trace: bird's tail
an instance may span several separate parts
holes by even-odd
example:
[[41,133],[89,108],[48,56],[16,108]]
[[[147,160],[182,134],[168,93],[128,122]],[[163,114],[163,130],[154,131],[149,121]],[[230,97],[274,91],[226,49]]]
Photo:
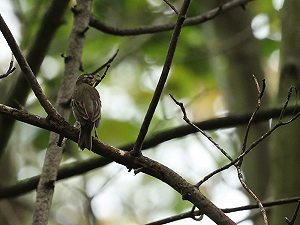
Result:
[[92,149],[92,138],[91,133],[93,128],[94,127],[90,125],[92,124],[87,123],[83,126],[81,125],[79,137],[78,143],[78,147],[82,150],[84,150],[86,148],[90,150]]

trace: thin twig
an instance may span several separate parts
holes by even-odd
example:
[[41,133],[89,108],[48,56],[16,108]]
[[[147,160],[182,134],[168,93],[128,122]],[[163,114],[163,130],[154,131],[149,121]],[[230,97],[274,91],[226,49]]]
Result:
[[[183,114],[183,118],[188,124],[192,126],[198,130],[214,144],[231,162],[230,165],[234,165],[237,169],[238,176],[241,183],[244,188],[251,196],[251,197],[255,199],[260,209],[263,216],[264,224],[267,225],[268,223],[266,212],[260,200],[254,193],[246,184],[243,177],[241,170],[242,161],[244,156],[240,159],[238,163],[237,163],[227,154],[225,150],[218,145],[213,139],[188,119],[183,103],[178,102],[170,93],[171,97],[176,104],[180,107]],[[246,147],[247,139],[250,129],[251,124],[261,105],[261,99],[263,95],[265,88],[265,80],[263,80],[263,85],[261,90],[259,84],[255,76],[253,75],[254,80],[256,84],[259,95],[258,94],[258,99],[256,107],[248,123],[245,136],[243,143],[242,152],[240,156],[245,154],[254,148],[253,144],[249,147],[246,152]],[[273,131],[269,133],[267,131],[266,136],[262,136],[259,142],[255,146],[262,140],[273,132],[279,126],[287,124],[291,122],[296,119],[299,115],[299,113],[288,121],[283,123],[280,119],[273,129],[269,131]],[[203,179],[194,186],[199,187],[203,182],[207,180],[212,176],[218,173],[224,169],[228,169],[227,165],[219,169],[210,174]],[[282,118],[289,102],[294,87],[291,87],[288,93],[287,99],[279,117]]]
[[[183,103],[179,102],[170,94],[171,97],[176,104],[180,107],[183,114],[183,119],[189,124],[197,129],[215,145],[232,163],[233,161],[233,160],[226,151],[222,148],[207,134],[198,127],[191,122],[188,118]],[[251,196],[251,197],[255,199],[260,208],[263,215],[264,220],[266,225],[268,224],[267,219],[266,213],[260,200],[259,199],[249,187],[248,188],[246,184],[244,181],[243,176],[241,171],[240,162],[242,161],[239,161],[239,163],[234,163],[234,164],[237,169],[238,176],[241,183],[244,188]],[[249,124],[252,122],[253,118],[252,119],[248,125],[250,126]],[[197,183],[195,187],[199,187]],[[258,102],[260,103],[260,99]]]
[[107,64],[106,69],[101,77],[100,78],[100,74],[98,74],[98,77],[96,82],[94,86],[95,88],[105,77],[107,72],[110,67],[111,64]]
[[119,49],[117,49],[116,53],[104,64],[97,69],[91,73],[88,74],[90,75],[94,75],[96,74],[100,71],[105,68],[109,65],[110,65],[117,55],[119,51]]
[[198,187],[213,176],[222,171],[229,168],[230,167],[240,160],[246,155],[263,140],[273,133],[276,129],[284,125],[286,125],[292,122],[297,119],[300,115],[300,112],[299,112],[289,120],[285,122],[284,122],[281,120],[284,116],[284,112],[286,111],[293,87],[291,87],[289,91],[288,96],[283,108],[282,107],[281,112],[279,117],[279,121],[275,124],[273,128],[272,128],[254,142],[241,154],[235,159],[233,161],[222,167],[217,169],[203,178],[203,179],[196,184],[197,188]]
[[14,57],[12,53],[12,56],[9,67],[6,73],[2,75],[0,75],[0,79],[4,78],[8,76],[13,73],[16,69],[17,68],[13,66],[14,61]]
[[[247,144],[248,137],[251,125],[252,125],[253,120],[257,113],[260,108],[261,104],[261,99],[263,96],[265,88],[265,81],[263,78],[263,85],[261,90],[259,84],[259,83],[254,74],[253,76],[257,89],[258,93],[259,93],[256,107],[248,123],[246,130],[245,135],[242,146],[242,153],[245,152]],[[263,216],[264,224],[267,225],[268,223],[266,212],[260,200],[255,194],[246,184],[243,177],[241,169],[243,158],[236,164],[235,164],[240,182],[244,188],[257,203]]]
[[[263,78],[263,85],[261,90],[259,84],[259,83],[254,74],[253,76],[257,89],[258,93],[259,93],[256,107],[249,121],[246,129],[245,136],[243,142],[242,149],[242,153],[245,152],[247,144],[248,137],[251,125],[252,125],[253,120],[257,113],[260,108],[261,104],[261,99],[263,96],[265,88],[265,81]],[[238,177],[240,181],[240,182],[244,188],[257,203],[263,216],[264,224],[267,225],[268,223],[266,212],[260,200],[254,193],[246,184],[243,177],[241,169],[243,158],[237,163],[236,169],[237,167]]]
[[172,10],[178,15],[178,12],[174,5],[167,0],[162,0],[168,5],[169,5]]
[[225,156],[231,161],[233,160],[229,154],[213,140],[214,139],[210,136],[200,128],[190,121],[187,116],[185,108],[183,104],[184,103],[179,102],[174,98],[172,94],[169,94],[170,96],[176,104],[180,107],[183,114],[183,119],[190,125],[195,128],[202,134],[210,141],[214,144],[216,148],[220,150],[223,154]]
[[146,135],[151,121],[160,98],[163,89],[167,79],[173,59],[175,52],[177,44],[179,38],[183,23],[185,20],[187,11],[190,4],[191,0],[185,0],[182,5],[174,30],[166,58],[162,72],[159,81],[157,85],[150,104],[146,114],[139,133],[132,151],[131,154],[135,155],[136,156],[140,156],[141,154],[141,149]]
[[288,225],[294,225],[294,223],[297,217],[300,206],[300,200],[299,200],[295,211],[293,215],[292,220],[289,220],[286,216],[285,219]]
[[[257,104],[254,111],[251,116],[248,123],[245,134],[242,146],[242,154],[245,151],[247,144],[248,137],[250,129],[250,128],[257,113],[260,108],[261,104],[261,99],[264,93],[265,87],[265,79],[261,80],[263,81],[263,85],[261,90],[257,79],[254,74],[253,77],[253,78],[255,82],[259,95],[258,94],[258,99]],[[239,163],[239,166],[241,166],[243,160],[241,159]]]
[[200,210],[196,211],[199,213],[195,213],[196,206],[194,205],[192,208],[191,212],[190,213],[192,219],[196,221],[200,221],[202,220],[204,215],[202,214]]
[[263,216],[263,220],[265,225],[268,225],[268,221],[267,217],[266,212],[261,201],[255,194],[246,184],[243,177],[240,165],[236,166],[238,173],[238,177],[240,181],[240,182],[244,188],[257,203],[257,205],[258,205]]
[[94,86],[95,87],[104,79],[106,75],[109,68],[110,68],[110,64],[108,65],[107,65],[106,69],[101,77],[100,76],[99,72],[97,75],[98,77],[96,82]]
[[[170,94],[170,95],[173,100],[181,109],[183,113],[183,119],[189,124],[197,129],[215,145],[232,163],[233,160],[227,153],[224,149],[219,146],[213,139],[198,127],[191,122],[188,118],[183,103],[179,102]],[[237,169],[238,176],[241,183],[244,188],[251,196],[251,197],[255,199],[259,206],[263,215],[264,220],[265,224],[266,225],[268,224],[267,219],[266,213],[259,199],[254,193],[255,192],[251,191],[249,187],[248,188],[246,184],[244,181],[240,165],[239,165],[241,161],[240,160],[238,164],[236,163],[234,164]],[[253,119],[249,121],[248,127],[249,127]],[[259,106],[260,104],[260,99],[259,97],[258,104]],[[257,107],[257,110],[254,112],[258,112],[257,111],[259,107]],[[258,91],[260,92],[260,89],[258,87]],[[260,96],[262,96],[261,93],[260,94]],[[246,139],[247,135],[245,138]]]
[[281,119],[283,118],[288,104],[292,94],[293,90],[295,90],[297,96],[297,91],[296,87],[292,86],[291,86],[288,93],[286,102],[285,103],[280,115],[279,120],[283,120]]

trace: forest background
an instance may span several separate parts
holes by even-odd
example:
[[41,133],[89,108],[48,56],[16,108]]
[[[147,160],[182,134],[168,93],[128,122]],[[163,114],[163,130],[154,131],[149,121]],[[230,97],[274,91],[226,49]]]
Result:
[[[299,1],[231,1],[241,3],[227,10],[221,7],[227,1],[192,1],[186,18],[198,17],[213,9],[217,9],[208,21],[185,25],[182,29],[168,80],[150,126],[142,154],[167,166],[192,183],[196,183],[212,171],[225,165],[229,162],[201,133],[179,133],[188,126],[182,119],[182,112],[170,97],[169,92],[178,100],[184,103],[189,119],[196,122],[206,121],[215,122],[203,129],[234,158],[240,155],[246,129],[247,120],[237,122],[238,115],[250,116],[257,104],[258,90],[252,75],[256,76],[260,86],[265,82],[266,86],[261,105],[264,116],[259,123],[251,127],[248,141],[249,145],[264,134],[277,121],[291,85],[298,87],[299,77],[299,40],[297,18],[300,5]],[[173,9],[162,0],[136,1],[107,1],[94,0],[90,9],[100,23],[90,22],[90,27],[84,35],[84,47],[79,68],[90,73],[106,62],[119,49],[118,53],[104,79],[97,88],[103,104],[101,125],[98,130],[100,139],[109,145],[125,149],[135,142],[164,64],[172,34],[172,29],[158,28],[154,25],[176,23],[177,16]],[[49,224],[144,224],[191,210],[193,205],[161,181],[141,173],[135,175],[125,167],[116,163],[99,164],[97,155],[86,150],[81,153],[73,141],[66,141],[60,165],[68,169],[76,168],[71,176],[56,183],[51,209]],[[46,95],[52,103],[56,104],[67,57],[73,23],[75,1],[59,1],[7,0],[2,2],[0,12],[12,32]],[[0,218],[1,224],[31,224],[37,193],[22,186],[41,173],[49,141],[50,131],[11,120],[1,114],[0,121],[0,153],[1,183]],[[245,157],[242,168],[248,185],[262,202],[299,196],[299,184],[296,171],[300,171],[297,132],[300,122],[296,120],[292,124],[279,128]],[[220,208],[237,207],[255,202],[240,185],[235,167],[231,168],[211,178],[200,187],[200,191]],[[0,81],[0,103],[44,117],[48,116],[29,87],[17,65],[17,71]],[[290,204],[282,207],[278,206],[266,211],[271,224],[283,224],[285,216],[292,217],[296,204]],[[235,222],[245,220],[239,224],[260,224],[263,215],[258,209],[227,214]],[[1,47],[0,64],[1,75],[6,73],[11,57],[11,52],[3,38]],[[193,224],[193,220],[189,218],[173,222],[175,224]],[[163,136],[169,131],[177,133],[176,139]],[[183,1],[171,1],[172,5],[179,10]],[[224,125],[213,118],[228,118],[228,123]],[[207,216],[202,221],[194,223],[214,224]],[[133,28],[141,26],[154,27],[154,31]],[[75,121],[72,114],[69,121],[72,125]],[[163,137],[163,141],[157,141],[156,137]]]

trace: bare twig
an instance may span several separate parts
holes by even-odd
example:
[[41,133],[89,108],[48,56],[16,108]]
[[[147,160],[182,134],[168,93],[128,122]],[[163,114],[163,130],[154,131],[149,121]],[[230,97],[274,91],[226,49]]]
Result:
[[151,121],[158,103],[163,89],[166,82],[175,52],[177,44],[182,27],[183,23],[185,20],[187,11],[190,4],[191,0],[185,0],[182,5],[174,30],[171,40],[168,52],[166,58],[164,66],[158,83],[155,90],[154,94],[146,114],[139,133],[132,151],[131,153],[136,156],[140,156],[141,154],[141,149]]
[[279,117],[279,120],[282,120],[284,116],[286,110],[290,99],[293,91],[294,89],[296,93],[296,97],[297,95],[297,91],[296,87],[292,86],[291,86],[288,93],[286,102],[285,103],[283,108]]
[[233,160],[229,154],[213,140],[214,139],[205,132],[189,120],[187,116],[185,108],[183,104],[184,103],[179,102],[174,98],[172,94],[169,94],[170,96],[176,104],[180,107],[183,114],[183,119],[190,125],[195,128],[202,134],[210,141],[214,144],[216,148],[220,150],[223,154],[225,156],[231,161]]
[[289,120],[285,122],[284,122],[281,120],[284,116],[291,96],[292,90],[295,88],[291,87],[289,91],[287,99],[284,106],[281,110],[280,116],[279,117],[279,121],[275,124],[273,128],[272,128],[254,142],[239,156],[231,162],[224,166],[214,171],[206,176],[200,181],[195,185],[199,187],[202,183],[203,183],[213,176],[222,171],[229,168],[230,167],[240,160],[247,154],[263,140],[273,133],[275,130],[281,126],[286,125],[292,122],[297,119],[300,115],[300,112],[299,112]]
[[[242,154],[245,151],[247,144],[248,137],[250,129],[250,128],[257,113],[260,108],[261,104],[261,99],[263,96],[265,88],[265,79],[263,79],[263,85],[261,90],[260,87],[256,77],[253,74],[253,78],[254,80],[259,94],[258,95],[258,99],[257,104],[254,111],[251,116],[248,123],[245,133],[244,140],[243,138],[242,150]],[[241,166],[243,161],[243,159],[242,158],[239,162],[239,166]]]
[[100,75],[97,73],[106,67],[106,69],[104,73],[101,77],[97,79],[97,81],[94,86],[95,87],[103,80],[106,75],[107,72],[110,67],[110,66],[112,62],[115,58],[117,55],[119,51],[119,48],[114,55],[104,64],[93,72],[89,74],[92,75],[98,74],[98,78]]
[[241,168],[238,164],[236,167],[238,172],[238,177],[240,181],[240,182],[244,188],[257,203],[257,205],[258,205],[263,216],[263,220],[265,225],[268,225],[268,221],[267,217],[266,212],[261,201],[255,194],[246,184],[243,177],[242,173]]
[[[246,149],[249,131],[254,118],[260,108],[261,104],[261,99],[263,96],[265,88],[265,80],[263,80],[263,85],[261,90],[257,79],[254,74],[253,76],[254,80],[259,94],[256,107],[248,123],[246,130],[245,135],[242,146],[242,151],[240,152],[244,153]],[[244,188],[257,203],[263,216],[264,224],[267,225],[268,223],[266,212],[260,200],[254,193],[246,184],[243,177],[241,169],[243,158],[236,164],[235,164],[240,182]]]
[[88,74],[90,75],[94,75],[96,74],[103,69],[110,65],[117,55],[119,51],[119,49],[117,49],[116,53],[104,64],[97,69],[91,73]]
[[[255,199],[260,209],[263,216],[264,224],[267,225],[268,223],[266,212],[260,200],[254,193],[246,184],[244,180],[242,175],[241,168],[243,157],[241,157],[238,163],[229,156],[224,149],[221,148],[214,140],[198,127],[189,120],[186,113],[183,103],[178,102],[170,93],[171,97],[176,104],[180,107],[183,114],[183,119],[190,125],[194,127],[198,130],[214,144],[231,162],[230,165],[234,165],[237,169],[238,176],[241,183],[244,188],[251,196],[251,197]],[[240,156],[246,154],[246,144],[251,124],[261,105],[261,99],[263,95],[265,88],[265,83],[264,79],[262,89],[260,89],[259,84],[255,76],[253,75],[254,80],[256,84],[259,95],[258,96],[258,101],[255,109],[248,123],[245,136],[243,143],[242,152]],[[294,87],[291,87],[288,93],[287,100],[282,110],[279,118],[280,118],[279,122],[275,126],[273,132],[278,126],[290,123],[298,117],[299,113],[287,122],[282,122],[281,120],[287,107],[289,101]],[[207,176],[194,186],[198,187],[205,181],[214,175],[225,169],[230,168],[225,166],[215,171]],[[255,143],[257,144],[271,133],[266,132],[267,136],[262,136],[259,142]],[[248,153],[254,147],[253,144],[247,150]]]
[[2,75],[0,75],[0,79],[4,78],[8,76],[15,71],[16,68],[13,66],[14,61],[14,57],[12,53],[12,56],[9,67],[6,73]]
[[[178,106],[180,106],[181,109],[183,113],[183,119],[189,124],[197,129],[215,145],[232,163],[233,160],[224,149],[219,146],[212,138],[198,127],[193,124],[188,118],[186,114],[186,112],[183,103],[178,102],[174,97],[170,94],[171,97]],[[240,181],[242,185],[249,194],[255,199],[259,206],[263,215],[264,220],[266,225],[268,224],[267,219],[267,217],[264,209],[258,197],[249,189],[244,181],[240,165],[239,165],[241,161],[238,163],[236,163],[234,164],[237,169],[238,176]],[[253,121],[253,117],[251,117],[251,119],[249,122],[247,130],[249,130],[251,122]],[[260,99],[259,97],[258,104],[259,106],[260,104]],[[259,108],[258,106],[257,109],[254,114],[256,113]],[[255,79],[255,80],[258,86],[258,84],[256,78]],[[260,92],[259,85],[258,87],[258,91]],[[259,96],[262,96],[261,92]],[[246,135],[245,140],[247,136],[248,135]],[[195,185],[198,187],[200,186]]]
[[178,15],[178,12],[174,5],[167,0],[162,0],[168,5],[169,5],[172,10]]
[[[181,109],[183,113],[183,119],[189,124],[197,129],[215,145],[232,163],[233,160],[226,151],[222,148],[207,134],[189,120],[186,114],[186,112],[183,103],[178,102],[174,97],[170,94],[171,97],[178,106],[180,106]],[[249,189],[244,181],[243,176],[241,171],[240,162],[242,161],[239,161],[239,163],[234,163],[234,164],[237,169],[238,176],[240,181],[242,185],[249,194],[255,199],[259,206],[263,215],[265,223],[267,225],[267,219],[265,211],[261,203],[261,202],[253,192]],[[253,119],[253,117],[251,117],[251,119],[249,123],[248,122],[248,127],[250,127],[250,125]],[[197,183],[195,187],[199,187]],[[260,99],[258,100],[259,104],[260,104]],[[258,107],[256,111],[255,111],[256,113],[259,107]],[[260,96],[262,96],[261,93]],[[247,135],[245,138],[246,139]]]
[[294,225],[295,221],[297,217],[300,206],[300,200],[299,200],[295,211],[293,215],[292,220],[289,220],[286,216],[285,219],[288,225]]

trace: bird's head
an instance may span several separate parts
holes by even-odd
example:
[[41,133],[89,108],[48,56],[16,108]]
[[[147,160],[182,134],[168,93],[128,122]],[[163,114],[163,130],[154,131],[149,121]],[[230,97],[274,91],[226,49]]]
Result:
[[76,82],[76,85],[79,84],[85,83],[91,85],[89,86],[94,86],[97,81],[97,77],[96,79],[93,75],[89,74],[83,74],[79,76]]

